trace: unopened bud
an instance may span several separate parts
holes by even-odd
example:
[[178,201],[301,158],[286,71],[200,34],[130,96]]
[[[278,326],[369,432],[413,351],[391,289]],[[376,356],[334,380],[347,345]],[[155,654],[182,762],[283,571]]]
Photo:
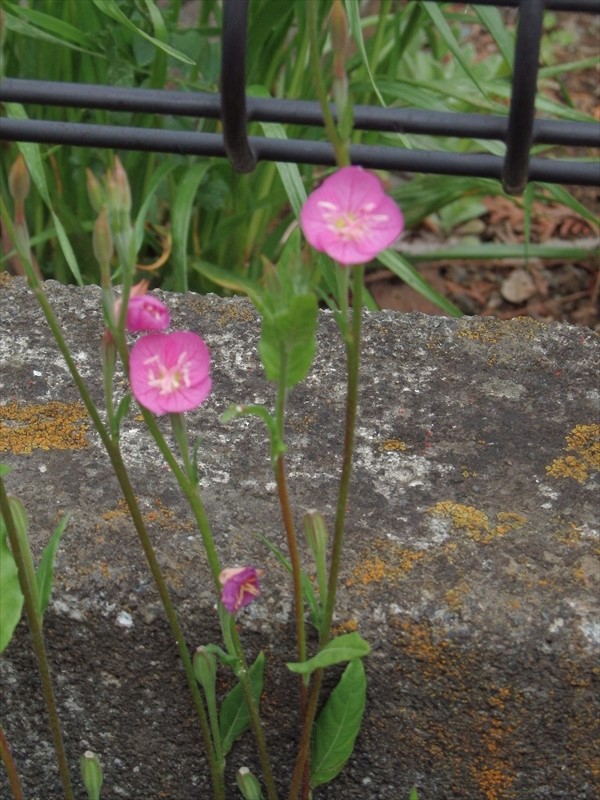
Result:
[[8,180],[10,193],[16,204],[23,204],[29,193],[30,189],[30,177],[22,154],[19,154],[15,160],[10,170]]
[[215,691],[217,668],[216,659],[214,655],[203,647],[198,647],[193,659],[193,666],[195,678],[202,687],[206,695],[213,695]]
[[129,214],[131,207],[131,195],[128,177],[118,156],[115,156],[113,173],[115,194],[115,202],[114,206],[116,210],[123,211]]
[[81,757],[80,762],[82,778],[87,792],[89,800],[100,800],[100,793],[103,781],[103,774],[99,758],[96,754],[88,750]]
[[100,212],[101,208],[105,205],[106,199],[104,190],[100,182],[91,169],[86,168],[86,185],[89,201],[92,208],[96,213]]
[[106,208],[102,208],[94,224],[92,242],[94,255],[101,267],[109,265],[113,255],[114,249],[113,239]]
[[241,767],[236,774],[236,782],[245,800],[263,800],[263,796],[261,791],[259,782],[247,767]]
[[345,72],[346,58],[349,44],[348,25],[346,14],[342,0],[333,0],[330,22],[331,39],[332,49],[334,60],[334,78],[339,79],[345,77]]

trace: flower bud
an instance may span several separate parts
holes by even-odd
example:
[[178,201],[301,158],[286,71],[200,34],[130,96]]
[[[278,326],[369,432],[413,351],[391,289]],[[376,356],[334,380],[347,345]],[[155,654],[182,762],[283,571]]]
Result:
[[346,58],[349,42],[347,17],[342,0],[333,0],[333,4],[330,19],[331,42],[334,61],[333,65],[334,69],[334,78],[339,79],[345,79]]
[[94,255],[100,266],[105,266],[109,265],[113,255],[114,250],[114,246],[112,234],[108,219],[108,215],[105,207],[103,207],[100,212],[94,224],[92,242]]
[[193,666],[195,678],[202,687],[207,696],[214,696],[217,670],[216,657],[204,647],[198,647],[193,659]]
[[88,750],[81,756],[80,763],[82,776],[89,800],[100,800],[100,792],[103,781],[103,774],[99,758],[96,754]]
[[259,782],[247,767],[241,767],[236,774],[236,782],[245,800],[262,800],[263,797],[261,791]]
[[10,193],[16,204],[22,204],[28,196],[30,189],[30,177],[22,154],[19,154],[15,160],[10,170],[8,180]]
[[129,214],[131,207],[131,195],[129,183],[126,173],[118,156],[115,156],[113,173],[114,183],[114,206],[116,210],[123,211]]
[[90,204],[93,210],[98,214],[106,202],[105,192],[100,182],[90,168],[86,168],[86,188]]

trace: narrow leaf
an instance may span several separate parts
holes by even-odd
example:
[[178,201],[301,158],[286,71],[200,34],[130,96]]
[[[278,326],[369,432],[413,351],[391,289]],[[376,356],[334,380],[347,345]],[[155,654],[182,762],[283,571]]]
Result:
[[351,755],[354,747],[355,740],[360,730],[366,702],[366,677],[363,664],[359,658],[348,664],[338,684],[330,696],[315,724],[313,751],[311,762],[311,784],[313,788],[333,780],[341,770]]
[[465,59],[461,48],[445,18],[443,12],[436,3],[431,0],[424,0],[423,7],[436,27],[440,35],[448,48],[452,53],[467,75],[486,99],[489,99],[485,90],[476,78],[474,73],[469,64]]
[[175,275],[174,291],[183,292],[187,291],[188,286],[187,273],[187,245],[190,226],[190,220],[198,189],[208,170],[212,166],[212,162],[206,161],[194,165],[186,170],[178,185],[171,212],[173,239],[173,260]]
[[[235,740],[245,732],[251,723],[245,700],[242,686],[239,682],[228,694],[223,701],[221,708],[219,724],[221,736],[223,753],[224,757],[229,751]],[[251,690],[256,704],[258,705],[262,691],[264,666],[264,653],[260,652],[257,658],[248,671],[251,684]]]
[[24,600],[19,581],[17,566],[7,542],[7,528],[3,517],[0,517],[0,647],[0,654],[5,649],[12,637],[14,630],[20,619]]
[[294,673],[309,674],[320,668],[324,668],[336,664],[361,658],[369,654],[371,646],[356,632],[351,632],[335,638],[327,644],[312,658],[304,662],[295,662],[287,663],[287,667]]
[[174,58],[187,64],[195,65],[194,61],[180,51],[173,48],[156,38],[151,36],[136,26],[119,7],[114,0],[92,0],[99,10],[135,33],[144,38],[155,46]]
[[378,260],[386,266],[406,283],[417,291],[424,297],[436,305],[450,316],[455,317],[462,317],[462,312],[458,308],[432,287],[428,283],[406,259],[396,252],[391,250],[386,250],[378,255]]
[[42,618],[48,605],[51,596],[54,567],[54,563],[56,552],[60,539],[66,528],[69,521],[69,515],[65,515],[56,528],[43,551],[39,565],[36,571],[36,580],[40,605],[39,612]]

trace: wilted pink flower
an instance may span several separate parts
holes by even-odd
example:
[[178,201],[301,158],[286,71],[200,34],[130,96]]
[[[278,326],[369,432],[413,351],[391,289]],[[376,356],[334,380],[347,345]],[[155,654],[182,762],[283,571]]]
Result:
[[[142,280],[131,288],[128,302],[125,326],[128,331],[133,333],[142,331],[165,330],[170,324],[170,314],[168,308],[159,300],[153,296],[147,294],[149,284],[147,280]],[[117,320],[120,313],[121,303],[120,299],[115,302],[115,316]]]
[[131,296],[128,303],[126,318],[126,327],[128,331],[133,332],[156,330],[165,330],[170,324],[170,316],[168,308],[159,300],[155,297],[151,295]]
[[175,332],[170,334],[160,333],[143,336],[135,343],[131,351],[129,365],[131,389],[136,400],[143,406],[156,414],[177,413],[192,410],[201,404],[209,394],[211,387],[209,350],[202,338],[193,332]]
[[221,597],[221,601],[228,612],[233,614],[253,601],[260,593],[259,579],[264,571],[248,566],[223,569],[219,576],[219,581],[223,587]]
[[374,175],[357,166],[348,166],[341,169],[326,179],[308,198],[302,209],[300,220],[302,229],[309,243],[319,251],[324,252],[343,265],[361,264],[369,261],[389,246],[399,235],[403,228],[403,215],[394,201],[386,195],[378,178]]

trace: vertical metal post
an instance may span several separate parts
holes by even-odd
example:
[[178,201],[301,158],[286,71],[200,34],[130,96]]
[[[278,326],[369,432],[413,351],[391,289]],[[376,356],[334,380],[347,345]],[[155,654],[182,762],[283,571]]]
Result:
[[515,195],[524,192],[528,179],[530,152],[533,136],[538,67],[544,8],[544,0],[520,0],[512,87],[512,93],[506,141],[506,151],[502,173],[502,183],[506,192]]
[[246,110],[245,62],[246,54],[248,0],[224,0],[223,11],[222,53],[221,66],[221,113],[225,150],[235,170],[239,172],[250,172],[256,167],[256,158],[250,146],[247,135]]

